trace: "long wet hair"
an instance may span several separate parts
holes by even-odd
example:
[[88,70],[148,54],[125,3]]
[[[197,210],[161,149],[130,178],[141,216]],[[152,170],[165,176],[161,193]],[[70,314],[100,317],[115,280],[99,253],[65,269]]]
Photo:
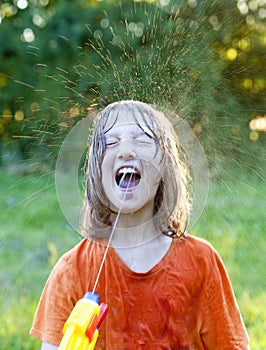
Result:
[[[130,112],[133,118],[132,122],[136,123],[140,128],[147,127],[155,142],[157,151],[162,149],[162,160],[164,169],[163,176],[160,181],[154,201],[153,219],[158,230],[164,234],[173,237],[184,237],[187,228],[189,216],[189,204],[188,185],[189,173],[188,169],[184,163],[180,158],[180,150],[178,138],[171,123],[162,112],[148,104],[142,102],[129,100],[116,102],[109,105],[98,113],[95,123],[88,159],[85,195],[81,217],[80,230],[83,235],[98,238],[108,237],[111,231],[112,224],[111,219],[111,214],[114,214],[104,192],[102,184],[102,172],[101,167],[106,147],[105,140],[106,126],[111,114],[117,116],[113,124],[107,129],[110,130],[115,123],[121,110]],[[142,120],[138,121],[141,115]]]

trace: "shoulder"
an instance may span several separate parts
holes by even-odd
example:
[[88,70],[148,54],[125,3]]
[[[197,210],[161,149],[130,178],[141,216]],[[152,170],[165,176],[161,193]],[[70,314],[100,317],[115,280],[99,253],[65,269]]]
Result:
[[78,244],[61,256],[61,257],[58,261],[57,265],[72,265],[72,267],[77,266],[91,260],[100,255],[101,255],[104,250],[104,244],[99,241],[95,241],[91,239],[87,238],[83,238]]
[[82,290],[85,291],[88,287],[89,281],[95,279],[95,275],[97,268],[99,265],[105,250],[105,244],[101,241],[96,241],[88,238],[84,238],[75,246],[63,255],[61,257],[56,264],[53,269],[50,275],[50,279],[62,283],[63,281],[67,284],[76,283],[79,281]]
[[87,253],[88,250],[90,250],[93,242],[90,240],[86,238],[84,238],[72,248],[63,255],[62,256],[59,260],[68,261],[70,261],[74,259],[75,257],[82,256]]
[[61,273],[65,275],[74,270],[77,265],[77,261],[80,259],[84,259],[86,254],[87,246],[87,241],[88,240],[84,239],[82,241],[78,243],[78,244],[68,251],[61,256],[54,266],[52,270],[52,276],[55,274],[59,275]]
[[87,238],[83,238],[82,240],[71,249],[62,255],[57,262],[53,268],[51,273],[49,279],[65,280],[69,285],[70,281],[75,281],[79,278],[83,280],[84,275],[88,275],[93,269],[94,263],[102,253],[100,253],[104,250],[104,246],[98,242]]
[[221,273],[226,274],[225,268],[221,258],[219,254],[213,246],[207,241],[205,239],[190,235],[187,235],[184,241],[180,242],[180,244],[177,244],[178,248],[178,255],[184,262],[188,266],[194,267],[200,274],[206,278],[213,276],[215,279]]
[[190,235],[187,235],[185,239],[182,241],[181,246],[185,253],[189,253],[190,257],[197,258],[203,260],[209,260],[211,256],[212,257],[219,256],[218,252],[215,249],[211,244],[211,243],[206,240],[205,239]]

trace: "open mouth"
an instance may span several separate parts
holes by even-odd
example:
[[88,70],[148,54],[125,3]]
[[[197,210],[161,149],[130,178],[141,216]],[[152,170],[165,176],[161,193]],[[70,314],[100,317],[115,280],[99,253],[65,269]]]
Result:
[[136,168],[129,166],[126,166],[119,168],[117,172],[116,173],[115,179],[118,186],[122,189],[130,189],[135,187],[139,184],[141,177],[140,172]]

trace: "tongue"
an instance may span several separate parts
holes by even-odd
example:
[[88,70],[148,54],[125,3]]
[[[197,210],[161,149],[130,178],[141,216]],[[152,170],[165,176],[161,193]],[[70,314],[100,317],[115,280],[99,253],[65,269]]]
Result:
[[122,177],[120,183],[119,181],[119,186],[122,188],[131,188],[136,186],[138,182],[137,181],[136,176],[135,174],[131,174],[127,173]]

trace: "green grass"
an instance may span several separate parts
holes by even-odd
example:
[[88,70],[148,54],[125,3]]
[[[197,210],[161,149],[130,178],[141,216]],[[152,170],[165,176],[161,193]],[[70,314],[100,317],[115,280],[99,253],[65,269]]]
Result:
[[[0,300],[0,350],[21,349],[31,350],[40,348],[40,341],[32,338],[28,334],[38,300],[44,284],[54,263],[62,254],[79,241],[79,237],[68,225],[60,210],[57,199],[54,184],[53,174],[42,176],[9,176],[2,171],[0,175],[0,218],[1,222],[0,231],[0,283],[1,287]],[[266,247],[264,218],[266,190],[265,185],[262,181],[247,174],[235,174],[234,180],[220,181],[213,182],[210,187],[209,196],[205,209],[200,219],[192,230],[192,234],[208,239],[219,252],[223,259],[229,273],[251,340],[251,350],[266,350],[266,265],[265,257]]]
[[32,338],[28,334],[30,326],[38,300],[44,284],[53,265],[60,255],[78,242],[79,238],[68,226],[60,210],[55,192],[53,176],[26,176],[22,177],[8,176],[1,172],[0,177],[0,191],[1,195],[0,208],[1,215],[0,242],[0,283],[1,287],[0,304],[0,324],[0,350],[33,349],[38,349],[40,342]]

